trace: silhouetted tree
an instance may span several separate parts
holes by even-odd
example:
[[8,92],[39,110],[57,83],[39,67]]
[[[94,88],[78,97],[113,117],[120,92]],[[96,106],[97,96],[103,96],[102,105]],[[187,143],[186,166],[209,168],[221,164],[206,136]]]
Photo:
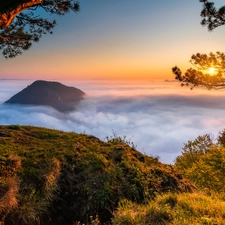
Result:
[[48,33],[52,34],[52,30],[56,24],[56,20],[50,21],[47,19],[41,17],[38,13],[38,9],[41,9],[50,14],[64,15],[71,10],[75,12],[79,11],[79,3],[75,0],[7,0],[1,1],[0,10],[0,48],[5,58],[11,58],[21,54],[24,50],[28,50],[31,46],[33,42],[38,42],[42,35]]
[[[225,88],[225,54],[221,52],[214,53],[210,53],[209,55],[203,54],[198,53],[192,56],[190,61],[194,66],[196,68],[190,68],[186,71],[184,75],[182,73],[180,69],[176,66],[172,68],[172,71],[175,75],[175,79],[181,82],[181,86],[190,86],[192,90],[195,86],[205,87],[208,89],[220,89]],[[207,0],[198,0],[203,3],[203,8],[201,12],[202,19],[201,23],[203,26],[207,26],[208,30],[211,31],[216,28],[222,25],[225,25],[225,6],[223,6],[218,9],[216,9],[214,2],[210,2]],[[213,68],[214,72],[210,72],[210,68]]]
[[223,145],[221,146],[225,147],[225,129],[223,129],[223,130],[219,132],[219,135],[217,139],[218,144]]
[[201,22],[201,23],[203,26],[207,26],[208,30],[211,31],[219,26],[224,25],[225,23],[225,6],[223,6],[218,9],[216,9],[214,2],[210,2],[207,0],[200,0],[200,2],[203,2],[203,8],[201,12],[201,15],[203,18]]
[[[197,86],[201,87],[205,87],[210,90],[211,89],[220,89],[225,88],[225,54],[220,52],[216,52],[215,54],[213,53],[208,54],[210,55],[204,54],[202,54],[198,53],[194,55],[192,55],[190,62],[192,63],[195,68],[190,68],[186,71],[184,75],[182,74],[181,70],[177,67],[176,66],[172,68],[172,71],[175,75],[175,79],[176,79],[181,82],[181,86],[190,86],[191,88],[192,89]],[[209,72],[212,67],[214,71]]]

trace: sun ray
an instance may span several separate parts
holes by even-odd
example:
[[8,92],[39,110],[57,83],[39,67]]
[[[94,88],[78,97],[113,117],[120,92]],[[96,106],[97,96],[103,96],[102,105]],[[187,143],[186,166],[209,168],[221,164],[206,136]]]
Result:
[[209,68],[209,72],[210,74],[214,74],[215,73],[215,69],[216,68],[213,67]]

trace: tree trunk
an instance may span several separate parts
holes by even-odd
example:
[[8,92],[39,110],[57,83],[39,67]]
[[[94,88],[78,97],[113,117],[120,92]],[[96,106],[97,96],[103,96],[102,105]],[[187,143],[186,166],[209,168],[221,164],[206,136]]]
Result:
[[[4,29],[10,25],[16,16],[24,10],[25,10],[31,7],[39,4],[45,0],[26,0],[26,2],[20,0],[20,3],[16,5],[15,4],[9,5],[6,6],[5,9],[0,9],[4,12],[0,14],[0,29]],[[18,0],[17,2],[19,2]]]

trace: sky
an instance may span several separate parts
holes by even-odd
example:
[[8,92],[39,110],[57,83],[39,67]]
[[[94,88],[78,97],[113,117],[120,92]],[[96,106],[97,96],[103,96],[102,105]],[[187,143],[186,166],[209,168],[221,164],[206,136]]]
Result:
[[[158,1],[144,0],[139,1],[133,0],[82,0],[80,3],[81,8],[79,13],[70,13],[61,17],[55,17],[58,23],[54,30],[54,35],[46,35],[28,51],[21,55],[13,59],[5,60],[2,55],[0,58],[0,78],[49,79],[49,80],[66,79],[82,80],[87,79],[122,80],[129,80],[174,79],[170,69],[176,64],[184,70],[191,66],[189,62],[191,55],[198,52],[205,53],[220,51],[225,47],[224,38],[225,31],[223,27],[218,28],[212,32],[208,32],[206,27],[200,26],[202,4],[197,0],[179,1],[181,0],[162,0]],[[223,0],[215,0],[216,5],[220,6],[224,3]]]

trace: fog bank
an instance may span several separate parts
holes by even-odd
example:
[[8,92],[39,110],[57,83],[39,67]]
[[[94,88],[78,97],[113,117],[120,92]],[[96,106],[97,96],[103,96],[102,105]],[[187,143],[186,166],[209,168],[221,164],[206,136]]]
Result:
[[125,136],[135,144],[138,150],[149,155],[155,156],[159,156],[161,161],[167,163],[172,163],[176,156],[180,154],[184,143],[201,135],[208,133],[212,134],[216,138],[218,131],[225,129],[225,104],[224,91],[211,91],[197,90],[191,91],[186,88],[181,88],[176,82],[166,82],[158,83],[154,82],[132,83],[122,82],[118,83],[94,81],[75,82],[73,81],[60,81],[61,83],[78,88],[85,92],[87,96],[80,104],[76,110],[72,112],[64,114],[57,111],[50,107],[38,106],[28,106],[1,104],[13,95],[34,81],[22,80],[0,80],[0,124],[12,124],[29,125],[45,127],[57,129],[65,131],[73,131],[79,133],[85,133],[94,135],[105,141],[105,136],[112,136],[113,132],[120,136]]

